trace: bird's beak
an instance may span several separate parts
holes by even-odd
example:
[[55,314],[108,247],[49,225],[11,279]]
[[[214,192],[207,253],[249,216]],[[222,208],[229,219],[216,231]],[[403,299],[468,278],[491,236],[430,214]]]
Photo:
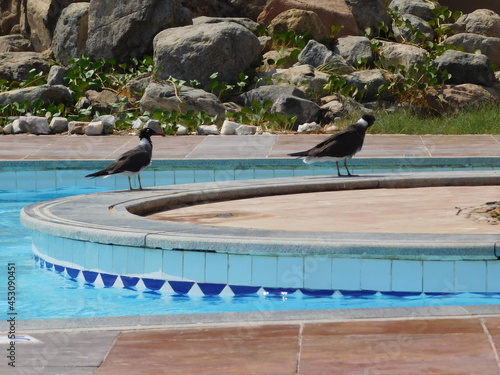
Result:
[[157,132],[152,135],[163,136],[164,138],[165,134],[161,132]]

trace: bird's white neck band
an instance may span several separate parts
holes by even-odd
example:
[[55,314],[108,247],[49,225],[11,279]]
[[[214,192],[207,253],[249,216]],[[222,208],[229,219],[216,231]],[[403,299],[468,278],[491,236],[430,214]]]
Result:
[[368,126],[368,122],[362,118],[361,118],[356,122],[359,124],[364,126]]

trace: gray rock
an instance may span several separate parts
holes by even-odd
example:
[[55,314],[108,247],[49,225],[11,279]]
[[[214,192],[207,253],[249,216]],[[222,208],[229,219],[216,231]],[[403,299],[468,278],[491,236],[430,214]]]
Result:
[[93,0],[90,2],[87,47],[88,56],[95,58],[115,58],[119,61],[127,61],[132,57],[140,58],[145,55],[152,55],[153,49],[152,39],[161,31],[173,27],[190,24],[191,20],[188,10],[183,7],[180,0],[145,0],[141,1],[127,0],[118,3],[106,0]]
[[378,36],[378,22],[384,22],[387,26],[392,22],[384,4],[379,0],[346,0],[346,2],[350,8],[356,20],[356,22],[359,28],[359,34],[364,35],[369,27],[370,31],[367,36],[372,37]]
[[158,121],[153,119],[149,119],[145,124],[144,127],[146,128],[150,128],[158,132],[162,132],[162,130],[161,123]]
[[47,118],[46,117],[30,116],[22,116],[13,122],[13,130],[14,134],[24,133],[28,132],[35,135],[46,135],[51,133]]
[[61,133],[68,131],[68,119],[64,117],[53,117],[49,125],[51,132],[56,134]]
[[288,85],[270,85],[268,86],[261,86],[255,89],[250,90],[242,94],[237,98],[236,102],[243,106],[251,106],[253,101],[257,101],[262,103],[268,100],[276,101],[279,96],[284,95],[289,95],[298,97],[305,98],[305,93],[301,90],[294,86]]
[[76,121],[70,121],[68,124],[68,133],[73,135],[74,134],[81,135],[85,134],[85,129],[89,123],[88,122]]
[[102,121],[93,121],[88,124],[85,128],[85,135],[89,136],[102,135],[104,131],[104,125]]
[[[431,89],[426,97],[428,104],[437,111],[441,112],[448,111],[457,112],[464,109],[472,109],[480,107],[486,104],[500,103],[500,92],[488,87],[466,83],[467,84],[453,85],[445,85],[442,87]],[[442,98],[445,100],[440,100],[437,98]]]
[[90,104],[96,111],[101,112],[116,112],[120,110],[116,105],[120,103],[120,99],[116,93],[112,91],[108,90],[103,90],[99,92],[94,90],[89,90],[84,94],[88,100]]
[[500,15],[491,10],[487,9],[478,9],[471,13],[462,15],[461,17],[457,19],[456,23],[464,26],[466,32],[471,33],[479,34],[490,37],[500,37]]
[[67,64],[70,60],[78,57],[86,52],[86,45],[88,33],[89,11],[89,3],[83,2],[81,3],[73,3],[67,6],[62,12],[57,23],[53,36],[51,48],[55,59],[63,64]]
[[424,20],[428,21],[433,19],[434,15],[433,11],[436,7],[436,4],[432,2],[424,0],[392,0],[389,6],[389,8],[395,11],[400,15],[409,14],[416,16]]
[[147,88],[140,102],[141,111],[147,111],[152,112],[156,109],[160,109],[166,111],[176,111],[180,113],[186,113],[190,110],[197,112],[203,111],[210,116],[220,116],[225,113],[225,109],[218,97],[205,91],[187,86],[183,86],[178,92],[171,83],[152,83]]
[[46,105],[53,103],[63,103],[67,104],[72,102],[73,98],[73,92],[64,86],[58,85],[53,86],[47,85],[41,85],[43,86],[30,87],[4,92],[0,92],[0,105],[4,105],[16,102],[20,103],[27,102],[31,103],[39,99],[43,100]]
[[201,125],[197,127],[197,134],[200,135],[218,135],[219,133],[219,131],[216,125]]
[[50,69],[47,79],[47,84],[50,85],[65,85],[64,77],[65,78],[66,77],[68,70],[67,68],[61,66],[53,65]]
[[470,33],[459,33],[448,38],[443,42],[448,45],[452,45],[458,47],[462,47],[464,52],[473,53],[479,50],[483,54],[489,58],[491,62],[500,66],[500,38],[496,37],[487,37],[482,35]]
[[495,80],[495,76],[489,60],[486,56],[479,54],[473,54],[452,50],[447,50],[440,56],[434,60],[438,70],[442,72],[445,70],[451,74],[451,78],[446,82],[454,84],[470,83],[488,86],[492,85]]
[[247,125],[240,125],[240,126],[236,128],[235,133],[237,135],[252,135],[256,134],[257,130],[257,126]]
[[434,36],[434,31],[432,27],[423,19],[417,16],[409,14],[404,14],[400,17],[404,20],[404,24],[398,27],[394,22],[392,26],[395,38],[399,42],[412,42],[421,43],[427,40],[432,40]]
[[279,82],[280,85],[292,85],[297,87],[306,94],[306,98],[310,98],[314,100],[318,97],[326,95],[327,91],[324,87],[328,82],[330,75],[321,71],[315,69],[310,65],[298,65],[273,75],[273,79]]
[[320,109],[318,105],[311,101],[294,96],[288,95],[281,95],[271,107],[270,111],[276,113],[281,113],[287,116],[297,116],[297,120],[294,124],[294,130],[298,129],[297,128],[298,124],[302,124],[306,122],[311,122],[316,120],[316,116]]
[[239,123],[233,122],[234,121],[225,120],[223,123],[220,134],[221,133],[223,135],[234,135],[236,130],[240,125]]
[[102,122],[103,126],[103,133],[106,134],[112,134],[115,126],[116,121],[116,117],[113,115],[102,115],[97,117],[97,118],[92,121],[97,122]]
[[328,65],[329,69],[333,71],[334,70],[339,74],[352,72],[354,69],[347,63],[343,57],[330,50],[324,45],[314,40],[310,40],[298,56],[298,61],[302,64],[310,65],[314,67],[318,67],[322,65]]
[[170,76],[187,81],[196,80],[201,83],[201,88],[208,89],[211,81],[210,75],[219,72],[219,82],[227,83],[236,82],[240,73],[251,67],[254,63],[260,59],[260,44],[258,38],[246,28],[233,22],[222,22],[213,24],[204,24],[168,29],[158,34],[154,40],[154,57],[155,65],[162,68],[160,72],[161,78],[166,79]]
[[15,35],[10,35],[0,36],[0,53],[7,52],[23,52],[32,51],[31,42],[22,35],[17,34]]
[[346,85],[355,87],[359,90],[355,96],[358,100],[371,100],[376,98],[379,96],[378,89],[381,86],[388,83],[388,79],[385,74],[383,70],[379,69],[375,69],[371,70],[363,70],[352,73],[349,75],[345,76],[346,80]]
[[373,61],[373,55],[370,41],[367,37],[359,36],[345,36],[338,39],[333,52],[343,57],[348,64],[353,65],[361,63],[370,66]]
[[50,66],[48,59],[39,53],[33,52],[6,52],[4,53],[0,53],[0,79],[5,79],[9,81],[24,81],[28,79],[29,73],[33,68],[37,72],[42,72],[46,74],[49,72]]
[[406,44],[394,43],[385,43],[380,49],[380,59],[383,68],[387,69],[391,66],[396,66],[403,65],[407,70],[414,66],[423,64],[427,53],[425,49],[415,46]]

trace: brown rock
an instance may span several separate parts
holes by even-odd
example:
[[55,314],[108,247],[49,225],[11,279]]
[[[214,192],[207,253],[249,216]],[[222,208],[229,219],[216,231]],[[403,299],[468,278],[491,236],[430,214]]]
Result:
[[479,9],[471,13],[462,16],[458,19],[456,23],[465,25],[466,32],[479,34],[490,37],[500,37],[500,15],[491,10],[487,9]]
[[311,11],[296,9],[289,9],[280,14],[273,19],[270,24],[269,27],[272,33],[282,33],[288,31],[293,31],[298,35],[302,35],[307,32],[314,40],[321,41],[327,39],[330,34],[329,30],[324,26],[319,17],[315,12]]

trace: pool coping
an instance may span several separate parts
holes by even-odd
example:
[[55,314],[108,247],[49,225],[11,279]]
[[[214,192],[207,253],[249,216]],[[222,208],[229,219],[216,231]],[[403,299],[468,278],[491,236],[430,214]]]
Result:
[[21,223],[27,227],[43,233],[71,239],[117,245],[150,248],[177,249],[242,254],[316,255],[389,258],[397,255],[398,259],[431,259],[445,256],[449,259],[496,260],[500,254],[500,240],[497,234],[446,234],[298,232],[262,229],[221,227],[150,219],[140,216],[157,211],[188,205],[274,195],[353,189],[398,188],[441,186],[500,185],[500,171],[455,171],[451,172],[428,172],[370,175],[349,178],[345,177],[316,176],[216,182],[166,186],[151,188],[140,191],[114,191],[75,196],[37,203],[24,208],[21,212]]

